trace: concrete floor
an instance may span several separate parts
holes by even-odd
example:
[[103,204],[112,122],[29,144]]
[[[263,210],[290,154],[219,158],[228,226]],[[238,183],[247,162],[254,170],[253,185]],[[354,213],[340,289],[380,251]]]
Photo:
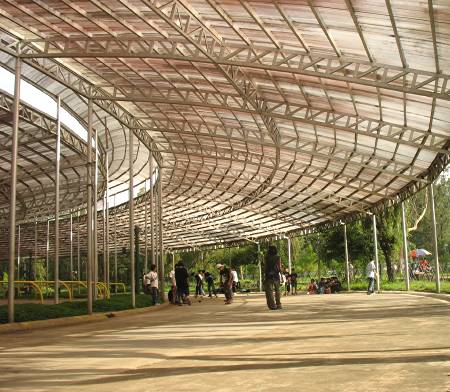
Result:
[[302,295],[283,299],[285,309],[281,311],[266,311],[263,296],[257,295],[238,297],[232,306],[224,306],[222,300],[205,300],[190,307],[167,307],[159,312],[111,319],[101,322],[29,332],[0,335],[0,391],[7,391],[177,391],[245,391],[328,391],[450,391],[450,302],[414,295],[385,294],[369,296],[363,294],[337,295],[311,296]]

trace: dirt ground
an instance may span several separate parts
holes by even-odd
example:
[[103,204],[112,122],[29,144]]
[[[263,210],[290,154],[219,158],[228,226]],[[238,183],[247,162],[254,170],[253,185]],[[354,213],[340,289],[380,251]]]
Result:
[[268,311],[262,295],[238,296],[233,305],[225,306],[222,299],[205,299],[190,306],[170,306],[158,312],[110,319],[95,323],[0,335],[0,391],[177,391],[246,391],[376,391],[450,391],[450,302],[420,295],[400,294],[385,294],[368,296],[364,294],[339,294],[316,296],[300,295],[283,299],[284,310]]

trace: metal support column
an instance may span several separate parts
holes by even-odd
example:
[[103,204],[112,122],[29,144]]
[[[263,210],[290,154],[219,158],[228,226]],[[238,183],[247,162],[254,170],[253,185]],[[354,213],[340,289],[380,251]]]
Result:
[[155,224],[154,217],[154,190],[153,163],[153,158],[151,150],[150,153],[150,206],[150,224],[151,244],[152,264],[156,264],[155,259],[155,243],[154,241],[155,237],[154,228]]
[[50,232],[50,222],[48,218],[47,220],[47,224],[46,243],[46,279],[48,282],[49,278],[49,254],[50,240],[49,236]]
[[[158,274],[159,272],[159,264],[160,266],[159,260],[160,258],[159,239],[159,190],[160,189],[156,188],[154,194],[154,213],[155,225],[154,229],[155,241],[155,258],[154,263],[156,266]],[[158,167],[158,176],[160,175],[160,171]],[[159,183],[154,184],[157,186],[158,184]]]
[[93,161],[92,154],[93,123],[93,106],[92,99],[89,99],[88,104],[88,139],[87,162],[87,238],[87,274],[86,281],[87,279],[88,302],[88,314],[93,314],[93,216],[92,205],[93,199],[92,195],[93,191],[93,178],[92,165]]
[[59,95],[57,98],[57,112],[56,116],[57,124],[56,152],[56,156],[55,191],[55,244],[54,267],[54,303],[57,304],[59,303],[59,239],[59,227],[60,193],[60,160],[61,138],[60,107],[61,103]]
[[162,204],[163,196],[162,194],[163,192],[162,182],[163,178],[163,169],[160,165],[159,172],[159,193],[158,191],[159,199],[159,215],[158,213],[159,221],[159,237],[160,261],[159,276],[160,288],[159,290],[161,302],[165,302],[165,288],[164,279],[165,275],[164,268],[164,252],[163,229],[163,202]]
[[10,323],[14,322],[14,311],[15,289],[14,285],[15,275],[15,241],[16,219],[16,197],[17,175],[18,146],[19,136],[19,115],[20,93],[21,67],[22,63],[20,58],[16,58],[15,71],[15,83],[14,94],[13,117],[12,138],[11,157],[11,171],[10,194],[10,204],[9,209],[10,213],[9,232],[9,249],[8,272],[8,320]]
[[93,203],[93,211],[94,209],[93,218],[94,219],[93,226],[93,236],[94,240],[93,247],[93,277],[94,283],[93,287],[94,291],[94,298],[97,299],[98,297],[98,292],[97,285],[99,276],[98,265],[98,194],[97,196],[98,190],[98,132],[95,128],[94,135],[95,139],[94,160],[94,180]]
[[145,193],[144,200],[144,251],[145,252],[144,259],[144,273],[148,273],[148,244],[147,246],[148,240],[148,223],[147,225],[148,217],[148,210],[147,206],[148,202],[147,197],[147,183],[145,180],[144,187],[144,195]]
[[70,280],[74,280],[73,271],[74,273],[73,266],[73,223],[72,210],[70,213]]
[[289,274],[291,274],[292,270],[292,266],[291,249],[291,240],[288,236],[287,238],[288,254],[288,266]]
[[257,246],[258,263],[259,277],[259,291],[261,292],[263,288],[262,283],[262,273],[261,256],[260,244],[258,241]]
[[81,273],[80,253],[80,211],[78,211],[77,214],[77,276],[77,280],[82,280]]
[[[116,198],[114,194],[114,277],[116,284],[118,281],[118,272],[117,253],[117,227]],[[117,285],[114,285],[114,288],[116,294],[117,292]]]
[[110,233],[109,210],[109,165],[108,142],[108,132],[107,132],[106,141],[106,145],[107,149],[105,166],[106,164],[106,209],[106,237],[105,239],[106,249],[104,249],[104,253],[106,258],[106,279],[105,283],[109,292],[110,288],[110,260],[109,245],[110,239],[109,235]]
[[134,309],[136,305],[135,302],[135,267],[134,244],[134,177],[133,164],[134,160],[133,141],[133,131],[129,128],[129,226],[130,248],[130,275],[129,273],[131,284],[131,298],[132,306]]
[[433,241],[434,259],[435,261],[434,266],[435,270],[436,288],[436,293],[440,293],[441,289],[440,274],[439,255],[438,253],[437,230],[436,225],[435,208],[434,195],[433,184],[428,185],[428,192],[430,203],[431,208],[432,228]]
[[345,255],[346,271],[347,291],[350,292],[350,277],[349,258],[348,250],[347,233],[347,229],[346,224],[343,225],[344,229],[344,245]]
[[[19,280],[21,279],[20,272],[21,251],[21,227],[22,226],[18,225],[18,229],[17,248],[17,279]],[[24,280],[26,280],[25,277]]]
[[107,278],[106,255],[106,191],[103,196],[102,205],[102,229],[103,233],[102,238],[103,242],[102,249],[103,273],[103,281],[106,285]]
[[37,244],[38,238],[38,223],[36,219],[35,223],[34,244],[34,261],[32,269],[32,280],[38,280],[36,279],[37,277],[37,270],[38,250],[38,242]]
[[408,247],[407,236],[406,219],[404,202],[401,203],[402,221],[402,226],[403,244],[404,264],[405,278],[406,290],[409,291],[410,289],[409,273],[408,256]]
[[373,227],[373,233],[374,251],[374,255],[376,267],[376,278],[377,290],[379,293],[380,289],[380,274],[379,263],[378,254],[377,237],[377,233],[376,218],[375,214],[372,215]]

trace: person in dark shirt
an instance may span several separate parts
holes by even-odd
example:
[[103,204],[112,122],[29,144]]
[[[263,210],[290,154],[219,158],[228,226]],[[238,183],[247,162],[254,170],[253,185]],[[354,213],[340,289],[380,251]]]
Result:
[[341,283],[338,278],[337,276],[333,276],[330,283],[331,293],[337,293],[341,291],[342,287]]
[[227,305],[232,303],[233,294],[232,292],[233,276],[231,270],[229,268],[222,264],[217,264],[217,268],[219,269],[221,275],[223,287],[223,289],[225,296],[225,304]]
[[320,281],[318,285],[318,294],[324,294],[325,292],[326,286],[326,282],[325,278],[322,277],[320,280]]
[[213,295],[217,298],[217,294],[214,283],[214,279],[212,275],[208,272],[205,272],[205,280],[207,284],[208,292],[208,297],[212,298],[212,294]]
[[297,293],[297,284],[298,274],[294,271],[296,270],[292,269],[291,276],[291,289],[292,295],[296,295]]
[[284,294],[285,296],[290,294],[291,286],[291,278],[288,267],[287,269],[286,267],[284,274],[285,280],[285,292]]
[[183,263],[180,261],[175,268],[175,277],[177,289],[177,294],[179,301],[178,301],[180,305],[183,303],[191,305],[189,298],[189,285],[188,281],[189,277],[189,273]]
[[[277,252],[277,247],[270,245],[267,253],[265,259],[265,264],[264,269],[265,277],[264,284],[266,296],[267,305],[270,310],[282,309],[281,301],[280,286],[281,260]],[[274,291],[275,293],[275,301],[274,298]]]

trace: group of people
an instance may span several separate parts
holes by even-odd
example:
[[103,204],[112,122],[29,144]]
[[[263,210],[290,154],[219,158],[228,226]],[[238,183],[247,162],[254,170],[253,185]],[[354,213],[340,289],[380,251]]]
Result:
[[[202,297],[206,295],[203,287],[205,282],[207,285],[208,297],[217,296],[217,291],[215,287],[214,278],[212,274],[204,270],[199,270],[198,272],[191,275],[194,277],[196,285],[195,290],[195,297],[201,296]],[[236,270],[232,268],[227,267],[222,264],[217,264],[220,276],[220,285],[224,293],[224,282],[228,282],[228,275],[231,271],[231,289],[234,294],[240,289],[240,284],[238,275]]]
[[[287,268],[283,269],[281,259],[275,246],[270,245],[265,258],[264,269],[264,287],[267,305],[270,310],[277,310],[282,309],[281,298],[281,285],[285,284],[285,295],[297,295],[297,274],[293,269],[290,273]],[[181,260],[169,274],[171,285],[169,293],[169,299],[171,303],[181,305],[185,304],[192,305],[189,296],[189,272]],[[220,282],[221,290],[225,296],[225,304],[231,304],[233,300],[233,295],[239,288],[239,279],[236,271],[223,264],[217,264],[217,268],[220,275]],[[308,288],[307,294],[327,294],[338,293],[343,288],[337,276],[328,278],[321,278],[319,282],[312,278]],[[200,270],[192,276],[195,278],[195,297],[206,295],[203,286],[206,281],[209,297],[217,297],[217,292],[213,275],[205,270]],[[157,305],[159,285],[156,265],[152,265],[149,273],[144,275],[145,291],[151,295],[153,303]],[[376,269],[375,263],[372,261],[367,264],[366,272],[368,279],[368,294],[373,294]]]
[[[168,274],[171,282],[171,287],[168,294],[169,300],[172,304],[182,305],[184,304],[191,305],[189,294],[189,281],[190,275],[185,265],[181,261],[176,264],[174,269]],[[231,304],[233,299],[233,295],[237,290],[239,286],[239,279],[236,271],[222,264],[217,264],[217,268],[220,276],[220,289],[225,295],[225,304]],[[213,274],[204,270],[200,270],[192,275],[195,280],[195,298],[205,296],[204,286],[205,282],[207,285],[208,297],[218,297],[218,291],[215,286],[215,280]]]
[[339,281],[338,277],[334,276],[333,277],[327,278],[322,277],[318,283],[315,279],[311,279],[309,286],[308,284],[307,294],[332,294],[340,292],[342,288],[341,282]]
[[297,283],[298,275],[293,268],[291,272],[290,273],[288,268],[287,267],[281,277],[282,281],[281,283],[284,284],[284,295],[296,295],[297,293]]

